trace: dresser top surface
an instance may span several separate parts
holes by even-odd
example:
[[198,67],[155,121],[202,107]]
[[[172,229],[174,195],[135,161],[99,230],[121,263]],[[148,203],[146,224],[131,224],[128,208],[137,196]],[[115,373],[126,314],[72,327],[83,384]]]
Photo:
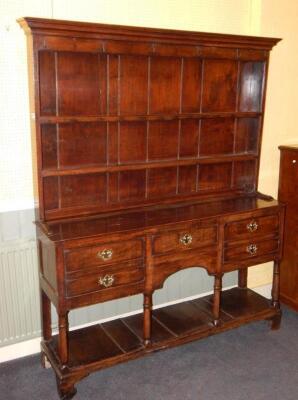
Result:
[[285,150],[298,151],[298,144],[293,144],[289,145],[283,145],[279,146],[280,151],[281,150]]
[[159,206],[144,208],[141,210],[134,210],[103,215],[97,215],[79,218],[74,218],[63,221],[44,223],[36,222],[47,234],[52,241],[56,242],[68,240],[83,239],[90,237],[127,232],[140,231],[173,224],[197,222],[230,215],[235,214],[247,213],[253,211],[263,210],[280,206],[277,200],[265,200],[254,197],[242,197],[200,202],[186,202],[164,206]]

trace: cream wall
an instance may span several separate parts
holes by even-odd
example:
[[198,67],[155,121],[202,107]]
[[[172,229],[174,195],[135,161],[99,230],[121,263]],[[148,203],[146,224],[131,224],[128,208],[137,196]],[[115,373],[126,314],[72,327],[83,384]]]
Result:
[[[278,145],[283,144],[298,143],[297,117],[298,109],[298,0],[264,0],[260,2],[261,6],[260,19],[260,35],[265,36],[270,36],[282,38],[282,40],[273,50],[271,54],[268,79],[265,118],[264,123],[263,138],[260,169],[259,190],[277,197],[279,165],[279,156]],[[250,268],[249,279],[250,286],[257,286],[271,281],[272,272],[271,263],[264,266],[259,266]]]
[[[298,84],[296,74],[298,63],[297,39],[298,35],[298,0],[150,0],[56,0],[1,0],[0,5],[0,173],[1,188],[0,193],[0,212],[33,207],[33,193],[32,184],[26,59],[25,36],[14,20],[22,16],[34,16],[133,25],[244,34],[275,36],[285,38],[273,51],[270,66],[260,179],[260,189],[265,192],[276,195],[278,174],[278,144],[283,143],[298,142],[298,136],[294,123],[297,102]],[[270,266],[252,268],[250,275],[250,285],[254,286],[270,282]]]
[[263,144],[261,161],[260,188],[266,192],[271,192],[275,197],[277,194],[277,189],[279,154],[277,150],[278,145],[298,142],[297,116],[298,106],[298,0],[263,0],[261,12],[261,25],[260,34],[264,36],[273,36],[282,38],[282,40],[274,49],[271,56],[268,82],[265,119],[263,137]]

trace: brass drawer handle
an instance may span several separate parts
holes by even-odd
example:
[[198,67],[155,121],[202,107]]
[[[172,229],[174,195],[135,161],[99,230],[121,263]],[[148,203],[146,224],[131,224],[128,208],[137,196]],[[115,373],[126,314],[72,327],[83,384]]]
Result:
[[185,233],[187,234],[185,234],[181,237],[180,238],[180,242],[184,245],[186,246],[187,245],[191,244],[193,239],[191,234]]
[[115,280],[114,276],[112,275],[105,275],[104,277],[100,277],[98,281],[99,285],[101,285],[105,287],[109,287],[112,286]]
[[257,252],[258,248],[256,244],[251,244],[246,247],[246,251],[251,255],[255,255]]
[[258,229],[258,225],[256,221],[251,221],[251,222],[247,224],[247,229],[249,232],[253,232],[257,230]]
[[105,249],[97,253],[97,257],[102,259],[104,261],[110,260],[112,257],[113,253],[112,249]]

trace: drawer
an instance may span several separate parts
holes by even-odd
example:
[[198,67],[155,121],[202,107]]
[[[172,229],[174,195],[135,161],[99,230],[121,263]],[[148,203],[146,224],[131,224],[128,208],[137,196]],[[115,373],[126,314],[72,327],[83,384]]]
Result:
[[278,230],[279,222],[279,217],[278,213],[273,215],[258,217],[253,217],[239,221],[228,223],[225,228],[225,240],[238,240],[246,238],[253,238],[258,235],[267,235],[275,232]]
[[112,263],[143,257],[144,243],[142,239],[136,239],[127,241],[110,243],[110,242],[92,246],[79,248],[67,251],[64,253],[67,272],[73,272],[80,269],[89,268],[102,265],[105,266]]
[[248,259],[255,258],[269,254],[274,253],[278,251],[279,245],[278,239],[272,239],[270,240],[266,240],[254,242],[255,241],[248,241],[242,242],[238,244],[229,245],[225,248],[224,253],[224,262],[227,262]]
[[192,225],[183,229],[162,233],[154,237],[153,242],[153,254],[161,254],[169,252],[174,252],[186,250],[214,244],[217,242],[217,226],[215,225],[205,227]]
[[140,265],[129,269],[116,267],[105,268],[98,271],[87,274],[79,278],[68,280],[66,282],[66,291],[67,297],[72,297],[95,292],[100,292],[113,291],[117,292],[121,290],[122,295],[125,296],[125,286],[128,286],[128,292],[130,289],[129,285],[144,281],[144,269],[140,262]]

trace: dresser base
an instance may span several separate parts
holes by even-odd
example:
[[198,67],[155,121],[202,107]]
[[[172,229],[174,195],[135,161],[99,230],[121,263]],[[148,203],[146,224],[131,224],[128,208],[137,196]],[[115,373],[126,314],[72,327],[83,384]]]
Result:
[[151,344],[145,347],[142,340],[143,322],[143,314],[139,314],[69,332],[69,358],[68,365],[62,367],[58,354],[57,336],[53,336],[51,340],[42,342],[42,351],[50,362],[55,371],[57,378],[58,389],[61,399],[71,399],[75,393],[74,384],[92,372],[163,349],[169,348],[231,329],[252,321],[263,320],[271,320],[273,328],[278,329],[281,314],[280,310],[271,307],[270,301],[249,289],[235,288],[222,292],[220,322],[219,326],[214,326],[212,316],[212,295],[166,307],[153,310]]

